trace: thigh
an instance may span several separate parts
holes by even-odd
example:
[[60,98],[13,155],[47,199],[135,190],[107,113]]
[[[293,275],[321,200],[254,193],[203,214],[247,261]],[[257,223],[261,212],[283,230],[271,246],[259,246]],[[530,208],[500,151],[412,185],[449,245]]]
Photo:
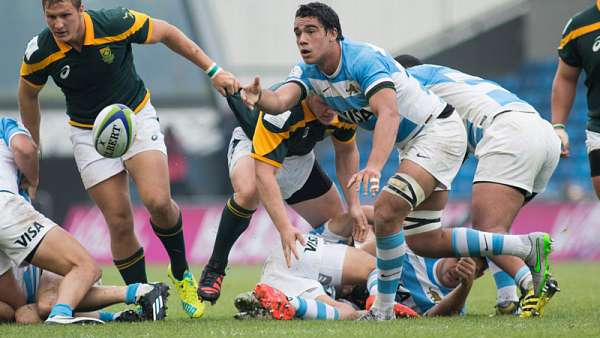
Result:
[[438,186],[445,189],[449,188],[461,165],[465,154],[467,150],[467,143],[466,132],[463,123],[457,113],[453,113],[448,117],[444,119],[438,119],[426,126],[424,130],[401,151],[401,162],[407,160],[419,166],[438,182]]
[[516,188],[502,184],[487,182],[480,182],[473,185],[471,209],[472,224],[474,228],[491,232],[505,233],[509,232],[511,226],[525,200],[524,194]]
[[316,162],[314,153],[312,150],[310,153],[300,156],[296,156],[286,157],[281,168],[277,172],[277,179],[283,199],[288,200],[298,191],[304,186],[311,175]]
[[94,260],[81,244],[68,232],[57,226],[52,228],[46,235],[40,243],[35,253],[32,258],[31,263],[45,270],[48,270],[57,274],[63,276],[70,272],[73,266],[88,263],[93,263]]
[[132,209],[129,192],[129,182],[127,173],[124,171],[88,189],[89,194],[103,214],[110,229],[116,226],[121,227],[129,227],[133,232],[133,222]]
[[4,303],[10,306],[13,311],[26,304],[26,298],[25,294],[21,288],[13,273],[13,269],[9,269],[0,276],[0,303]]
[[129,173],[135,182],[139,195],[144,202],[149,199],[154,198],[160,199],[163,198],[170,198],[170,189],[167,156],[160,151],[152,150],[142,152],[125,161],[125,165]]
[[315,198],[292,204],[291,207],[313,227],[316,227],[322,224],[328,220],[344,212],[344,207],[336,187],[333,184],[326,193]]
[[369,275],[376,267],[376,261],[375,257],[360,249],[349,246],[345,252],[343,263],[342,282],[341,280],[342,285],[357,285],[366,283]]

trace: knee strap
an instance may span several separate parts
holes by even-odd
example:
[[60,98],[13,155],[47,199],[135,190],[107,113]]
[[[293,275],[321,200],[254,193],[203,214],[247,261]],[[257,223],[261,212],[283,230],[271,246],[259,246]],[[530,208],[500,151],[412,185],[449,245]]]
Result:
[[430,231],[436,230],[441,228],[441,217],[442,211],[417,210],[419,211],[412,211],[405,219],[403,224],[405,236],[414,235]]
[[387,185],[382,189],[396,196],[400,197],[404,199],[411,205],[411,209],[413,209],[424,201],[425,197],[425,194],[422,188],[417,181],[407,174],[403,173],[398,173],[391,177],[388,181]]

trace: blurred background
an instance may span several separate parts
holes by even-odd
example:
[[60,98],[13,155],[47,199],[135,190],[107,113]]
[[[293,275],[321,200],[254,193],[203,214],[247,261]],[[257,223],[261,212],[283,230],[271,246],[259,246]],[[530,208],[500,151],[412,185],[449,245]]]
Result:
[[[475,75],[494,80],[533,105],[545,118],[549,119],[551,86],[557,62],[556,51],[564,25],[572,15],[596,3],[590,0],[370,0],[322,0],[338,11],[344,35],[354,40],[367,41],[384,48],[393,55],[411,53],[428,62],[453,67]],[[227,174],[226,151],[231,131],[237,125],[224,100],[212,87],[208,79],[200,70],[162,45],[134,46],[136,67],[152,93],[152,100],[158,112],[168,148],[172,188],[175,199],[184,206],[184,219],[192,260],[202,263],[210,252],[222,205],[231,192]],[[294,13],[298,5],[307,1],[285,0],[227,0],[82,0],[85,6],[92,9],[123,6],[172,22],[200,45],[213,59],[247,83],[256,75],[261,75],[264,86],[283,80],[299,58],[292,29]],[[561,239],[563,255],[567,258],[599,258],[598,251],[577,250],[578,246],[600,248],[596,225],[600,210],[593,194],[584,142],[586,108],[583,75],[568,126],[572,147],[570,159],[562,159],[546,191],[521,213],[514,230],[545,229]],[[42,93],[42,138],[41,185],[37,204],[45,214],[70,228],[100,260],[109,260],[104,221],[84,190],[73,159],[62,93],[50,80]],[[0,61],[0,109],[3,115],[18,116],[16,97],[19,68],[27,42],[46,26],[39,0],[0,2],[0,10],[5,14],[0,22],[0,40],[4,41]],[[467,223],[471,184],[476,162],[471,158],[464,165],[454,183],[444,223],[451,224]],[[260,260],[264,255],[256,244],[274,238],[273,229],[266,215],[259,211],[250,230],[240,241],[232,253],[232,262]],[[143,243],[147,246],[156,245],[144,209],[136,206],[136,227]],[[331,177],[335,177],[333,151],[326,140],[317,148],[319,160]],[[370,149],[370,133],[359,132],[359,146],[364,164]],[[384,180],[393,173],[397,165],[397,158],[394,154],[384,170]],[[155,259],[159,261],[167,256],[157,251]],[[146,247],[147,259],[153,257]],[[292,215],[301,227],[303,222]],[[132,194],[135,202],[135,189],[132,185]]]

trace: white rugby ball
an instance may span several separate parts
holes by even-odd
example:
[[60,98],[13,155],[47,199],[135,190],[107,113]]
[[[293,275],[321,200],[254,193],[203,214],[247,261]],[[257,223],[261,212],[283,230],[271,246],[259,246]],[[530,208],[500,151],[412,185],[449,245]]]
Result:
[[119,104],[113,104],[104,108],[98,115],[95,120],[92,131],[92,141],[97,152],[101,155],[108,158],[117,158],[125,154],[133,142],[135,137],[135,119],[133,111],[125,105]]

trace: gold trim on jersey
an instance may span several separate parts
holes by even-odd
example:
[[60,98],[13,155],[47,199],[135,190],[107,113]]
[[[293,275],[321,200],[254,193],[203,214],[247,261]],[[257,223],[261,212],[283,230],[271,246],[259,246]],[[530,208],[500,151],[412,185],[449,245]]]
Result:
[[147,88],[146,90],[146,93],[143,99],[133,110],[136,113],[140,112],[145,106],[149,100],[151,95],[150,96],[150,92]]
[[75,127],[87,129],[91,129],[93,128],[93,124],[89,124],[81,123],[74,121],[70,119],[68,122],[70,125]]
[[32,87],[36,89],[40,89],[44,87],[45,85],[46,84],[38,85],[33,83],[29,81],[23,77],[21,77],[21,81],[22,79],[27,85]]
[[334,136],[336,135],[332,135],[334,140],[339,143],[346,144],[352,143],[354,142],[356,138],[356,134],[354,134],[351,139],[347,140],[341,140],[336,137]]
[[[134,24],[126,31],[118,35],[99,38],[94,38],[93,42],[95,45],[104,44],[112,42],[116,42],[124,40],[134,34],[143,27],[147,20],[150,20],[149,16],[145,14],[131,10],[128,12],[132,13],[135,19]],[[145,40],[148,41],[148,36]]]
[[561,49],[571,41],[579,37],[592,32],[600,29],[600,22],[598,22],[578,28],[568,33],[565,37],[561,39],[558,50],[559,49]]
[[263,162],[278,168],[280,168],[283,166],[282,163],[272,160],[268,158],[255,153],[251,153],[250,156],[255,159]]
[[253,138],[253,142],[254,152],[260,155],[260,156],[265,155],[271,152],[279,146],[284,139],[288,139],[290,132],[288,131],[277,133],[271,132],[267,130],[262,121],[263,115],[264,114],[261,110],[256,126],[255,131]]
[[61,50],[50,55],[41,61],[36,63],[30,64],[23,62],[21,66],[20,73],[21,77],[27,76],[33,73],[43,69],[55,62],[66,57],[65,53]]

